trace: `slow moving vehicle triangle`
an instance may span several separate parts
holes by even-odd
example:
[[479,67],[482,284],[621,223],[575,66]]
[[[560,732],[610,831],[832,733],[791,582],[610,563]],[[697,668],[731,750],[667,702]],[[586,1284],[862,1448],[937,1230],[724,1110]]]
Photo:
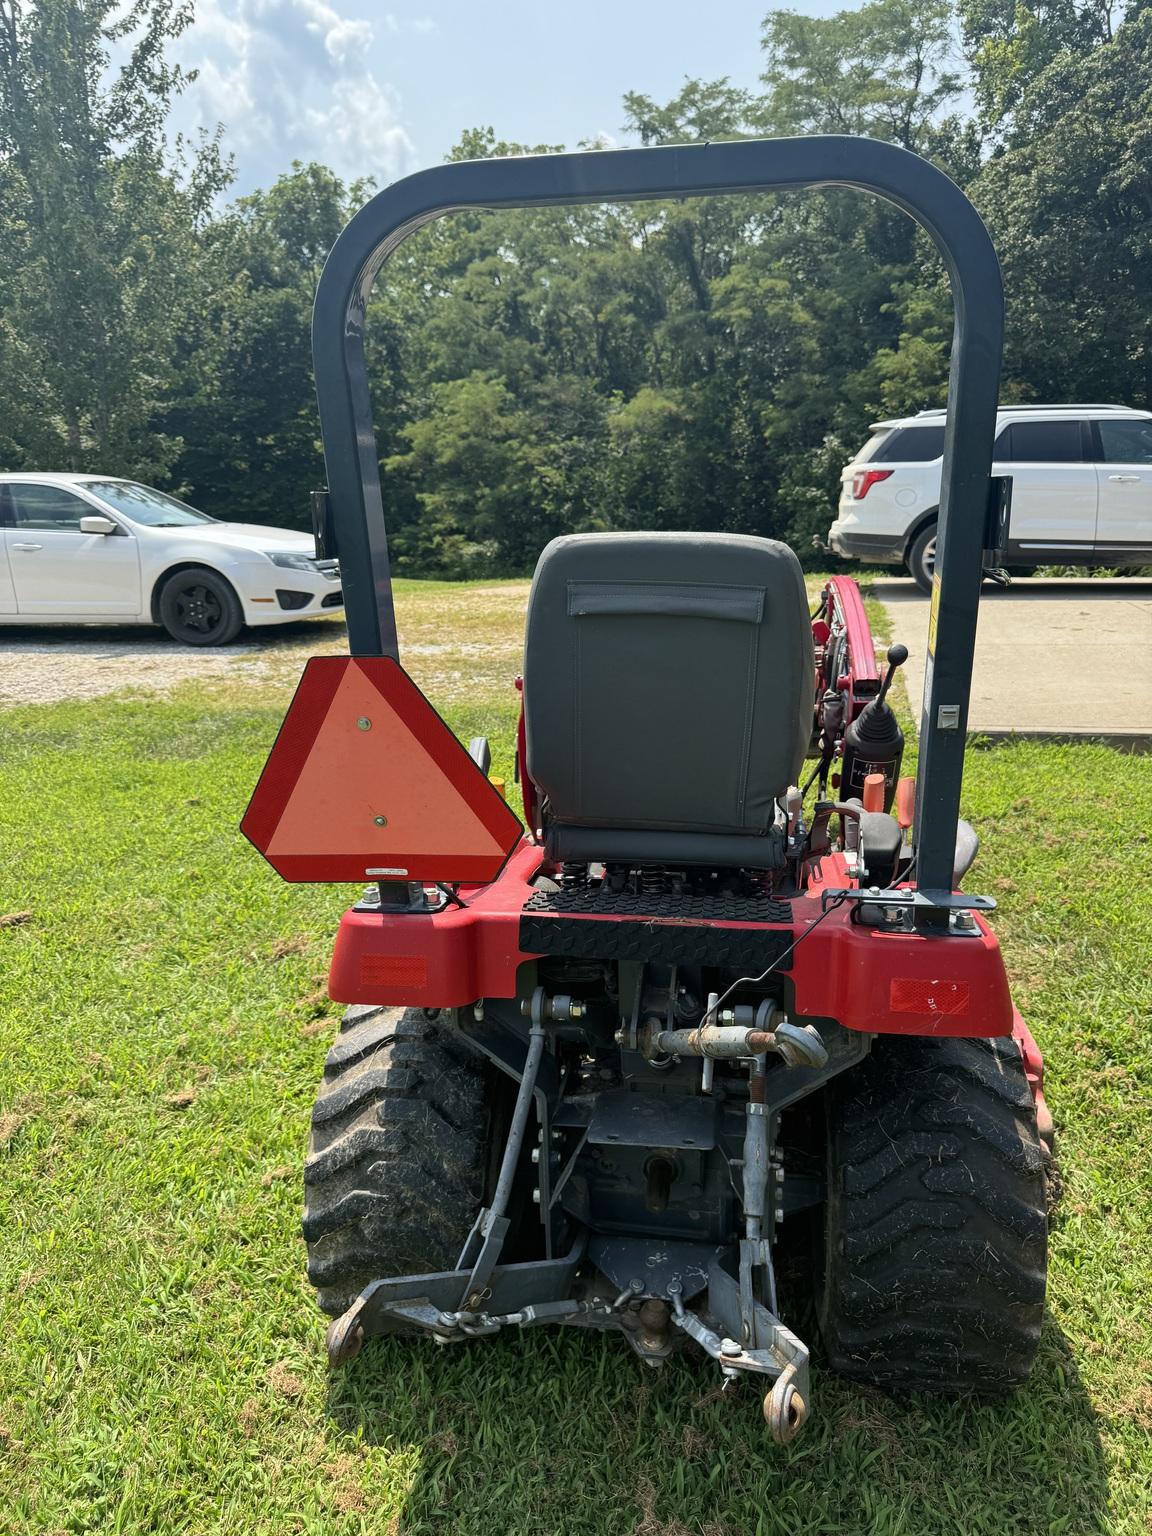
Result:
[[322,657],[309,660],[241,825],[245,835],[285,880],[296,882],[354,881],[365,879],[484,883],[494,879],[522,834],[520,821],[396,660],[384,657]]

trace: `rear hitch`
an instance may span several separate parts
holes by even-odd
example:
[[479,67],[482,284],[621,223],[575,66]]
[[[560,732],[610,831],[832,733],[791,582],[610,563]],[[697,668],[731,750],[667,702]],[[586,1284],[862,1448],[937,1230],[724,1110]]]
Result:
[[[501,1266],[497,1263],[507,1227],[506,1203],[519,1158],[545,1041],[543,991],[538,988],[532,999],[529,1045],[492,1204],[479,1214],[454,1271],[374,1281],[327,1330],[328,1363],[335,1369],[354,1359],[371,1334],[400,1330],[427,1332],[439,1346],[493,1335],[505,1328],[554,1323],[620,1330],[646,1365],[659,1366],[676,1348],[678,1334],[694,1341],[719,1364],[726,1390],[746,1372],[776,1378],[762,1405],[771,1438],[787,1444],[803,1426],[809,1410],[808,1349],[778,1318],[770,1239],[763,1230],[770,1222],[769,1183],[784,1176],[771,1156],[766,1095],[767,1045],[748,1056],[748,1093],[741,1167],[744,1234],[738,1242],[721,1249],[696,1242],[596,1237],[586,1255],[586,1239],[581,1236],[566,1258]],[[740,1022],[670,1032],[683,1055],[704,1055],[706,1066],[719,1039],[722,1056],[731,1034],[746,1038],[772,1017],[767,1009],[755,1020],[750,1008],[729,1010]],[[767,1034],[788,1065],[824,1066],[829,1054],[818,1032],[781,1021]],[[649,1156],[646,1172],[650,1208],[664,1204],[679,1166],[666,1151]]]
[[774,1316],[757,1304],[756,1347],[746,1347],[731,1337],[723,1337],[704,1323],[696,1314],[686,1309],[678,1289],[672,1294],[673,1322],[720,1364],[726,1391],[737,1381],[741,1372],[776,1374],[776,1381],[763,1400],[763,1412],[772,1439],[779,1444],[788,1444],[805,1424],[809,1410],[809,1352],[806,1346]]
[[680,1279],[668,1279],[663,1297],[646,1292],[637,1280],[618,1292],[575,1297],[569,1294],[585,1254],[582,1242],[564,1259],[498,1267],[493,1273],[488,1307],[457,1310],[448,1299],[460,1293],[461,1271],[374,1281],[327,1330],[328,1363],[335,1370],[358,1356],[367,1337],[397,1330],[426,1332],[441,1346],[494,1335],[505,1328],[557,1323],[622,1331],[638,1355],[651,1365],[660,1365],[674,1351],[673,1329],[690,1338],[720,1365],[725,1391],[745,1373],[777,1378],[764,1399],[763,1411],[773,1441],[786,1445],[805,1423],[809,1408],[809,1350],[774,1314],[756,1300],[744,1306],[743,1286],[715,1259],[710,1267],[701,1311],[688,1309]]

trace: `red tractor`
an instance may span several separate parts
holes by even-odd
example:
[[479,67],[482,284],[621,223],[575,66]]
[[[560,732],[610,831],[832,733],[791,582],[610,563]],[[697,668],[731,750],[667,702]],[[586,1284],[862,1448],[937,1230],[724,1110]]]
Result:
[[[331,996],[352,1005],[326,1063],[305,1168],[308,1271],[328,1314],[331,1363],[349,1361],[372,1333],[429,1334],[444,1344],[548,1322],[615,1330],[650,1365],[690,1342],[715,1360],[726,1384],[759,1376],[771,1436],[787,1442],[809,1413],[809,1350],[779,1315],[776,1266],[781,1229],[816,1232],[807,1281],[830,1367],[891,1389],[1002,1392],[1027,1379],[1039,1337],[1046,1277],[1045,1138],[1040,1055],[1013,1004],[986,897],[960,891],[977,839],[957,817],[980,574],[1004,542],[1009,487],[989,479],[1001,343],[1000,275],[984,226],[959,190],[930,164],[881,142],[815,137],[449,164],[389,186],[354,218],[332,251],[317,294],[314,352],[329,488],[315,499],[318,543],[341,559],[352,656],[310,661],[243,824],[245,832],[286,879],[372,882],[340,924],[331,971]],[[918,782],[899,779],[903,739],[886,694],[905,648],[893,646],[882,678],[856,585],[833,577],[811,613],[796,555],[773,540],[725,534],[587,534],[555,539],[540,556],[528,604],[517,759],[524,825],[488,779],[488,743],[460,744],[400,667],[361,331],[368,292],[381,262],[414,228],[451,209],[693,196],[831,184],[855,186],[898,203],[931,233],[949,263],[957,314]]]

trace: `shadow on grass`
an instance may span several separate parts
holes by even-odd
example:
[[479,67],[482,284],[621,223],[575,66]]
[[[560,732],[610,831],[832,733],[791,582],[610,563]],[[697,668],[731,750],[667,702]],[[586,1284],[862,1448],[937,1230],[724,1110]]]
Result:
[[793,1446],[778,1449],[768,1440],[752,1382],[721,1399],[713,1370],[701,1358],[678,1357],[660,1372],[644,1368],[618,1339],[561,1329],[440,1349],[424,1340],[375,1339],[329,1386],[331,1429],[411,1458],[414,1468],[399,1519],[390,1529],[408,1536],[431,1532],[557,1536],[631,1532],[638,1536],[784,1536],[868,1532],[869,1536],[1046,1535],[1055,1530],[1084,1533],[1106,1530],[1107,1478],[1095,1415],[1062,1334],[1049,1324],[1032,1383],[1012,1399],[995,1402],[900,1400],[850,1386],[823,1371],[815,1372],[813,1418]]

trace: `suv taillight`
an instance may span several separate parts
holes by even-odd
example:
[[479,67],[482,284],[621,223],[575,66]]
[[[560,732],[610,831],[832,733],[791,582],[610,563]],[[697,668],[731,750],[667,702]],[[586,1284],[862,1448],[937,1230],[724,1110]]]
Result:
[[888,479],[894,472],[890,469],[867,468],[856,471],[852,480],[852,490],[853,500],[863,500],[873,484]]

